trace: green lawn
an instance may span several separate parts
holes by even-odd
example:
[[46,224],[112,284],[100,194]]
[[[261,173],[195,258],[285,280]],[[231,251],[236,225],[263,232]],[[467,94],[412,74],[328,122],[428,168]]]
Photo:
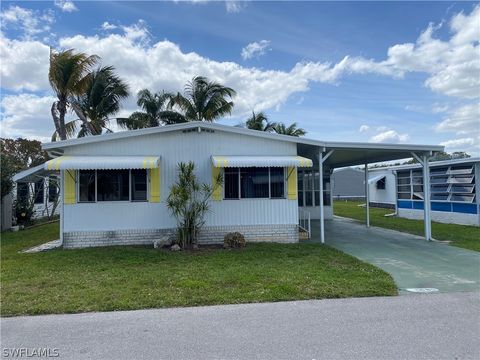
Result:
[[[476,251],[480,251],[480,227],[432,222],[432,237],[438,240],[450,240],[452,245]],[[410,233],[420,235],[424,235],[424,225],[423,220],[413,220],[397,217],[385,217],[384,215],[394,212],[392,209],[383,209],[370,207],[370,221],[371,225]],[[365,208],[357,206],[365,202],[353,201],[334,201],[334,214],[339,216],[365,221]]]
[[248,244],[244,250],[207,250],[195,252],[172,252],[143,247],[116,247],[69,250],[57,250],[34,254],[24,254],[17,251],[58,237],[58,222],[15,233],[2,233],[1,246],[1,274],[2,280],[1,303],[1,315],[6,316],[32,314],[85,312],[167,307],[328,298],[395,295],[398,291],[390,275],[375,267],[327,246],[316,244]]

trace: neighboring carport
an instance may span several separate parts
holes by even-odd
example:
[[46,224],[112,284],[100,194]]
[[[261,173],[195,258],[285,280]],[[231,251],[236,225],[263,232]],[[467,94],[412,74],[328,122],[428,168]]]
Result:
[[[414,158],[422,165],[423,171],[424,197],[425,204],[430,204],[430,189],[429,158],[436,152],[443,151],[443,146],[389,144],[356,143],[336,142],[326,142],[306,140],[301,139],[297,144],[297,152],[300,156],[312,159],[314,162],[314,170],[319,171],[319,192],[325,196],[324,189],[324,180],[325,174],[332,173],[334,169],[348,166],[363,165],[365,170],[366,220],[367,229],[370,225],[369,214],[368,165],[375,163],[410,158]],[[430,206],[424,206],[425,239],[428,241],[432,240],[431,233]],[[319,230],[320,241],[325,244],[325,237],[324,202],[320,200],[319,209],[320,213]]]
[[[480,253],[448,245],[443,243],[422,241],[418,236],[391,230],[373,227],[368,228],[353,220],[335,217],[335,219],[326,223],[326,235],[328,239],[328,245],[381,268],[392,275],[401,293],[411,289],[434,288],[441,292],[470,291],[478,291],[480,287]],[[320,242],[319,227],[317,220],[312,230],[312,242]]]

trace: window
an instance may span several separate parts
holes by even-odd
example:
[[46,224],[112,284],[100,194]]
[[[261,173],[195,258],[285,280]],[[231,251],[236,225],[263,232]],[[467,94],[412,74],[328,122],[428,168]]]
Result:
[[[319,172],[315,172],[311,170],[298,170],[298,202],[300,207],[307,206],[307,207],[320,205],[320,189],[319,183],[320,179]],[[328,175],[324,175],[323,182],[323,193],[324,205],[330,206],[330,180]]]
[[57,180],[52,178],[49,178],[48,197],[48,202],[55,202],[57,199],[58,195],[58,191]]
[[37,204],[42,204],[44,201],[44,179],[43,179],[36,181],[34,184],[34,192],[35,196],[34,203]]
[[382,178],[376,182],[376,188],[380,190],[385,190],[386,186],[386,178],[384,177]]
[[226,168],[224,172],[224,195],[225,199],[254,198],[284,198],[285,194],[285,185],[284,168],[252,167],[247,168]]
[[273,198],[283,198],[284,196],[284,188],[285,184],[284,179],[284,170],[285,169],[276,167],[277,168],[270,168],[270,197]]
[[20,203],[24,203],[28,201],[29,193],[29,188],[28,183],[17,183],[17,201]]
[[147,175],[146,170],[140,169],[133,169],[131,170],[83,170],[79,171],[79,202],[124,201],[147,201]]
[[[95,202],[95,170],[81,170],[79,173],[79,202]],[[69,176],[66,172],[65,176]]]
[[147,201],[147,178],[145,170],[131,170],[131,201]]

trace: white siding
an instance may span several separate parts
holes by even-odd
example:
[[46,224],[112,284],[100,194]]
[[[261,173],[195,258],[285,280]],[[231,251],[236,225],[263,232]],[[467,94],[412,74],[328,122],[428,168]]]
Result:
[[369,170],[369,178],[377,177],[381,175],[386,177],[386,183],[385,189],[376,189],[376,182],[369,184],[370,202],[377,203],[396,204],[396,176],[392,170],[381,170],[375,171]]
[[[138,137],[114,140],[65,148],[65,155],[161,155],[161,203],[104,202],[100,203],[65,205],[64,231],[91,231],[133,229],[149,229],[170,228],[175,226],[175,221],[164,204],[171,185],[176,179],[176,169],[179,162],[194,161],[196,168],[196,174],[201,182],[211,183],[211,155],[297,155],[296,144],[274,140],[263,139],[218,131],[214,132],[192,132],[184,133],[177,131],[172,133],[154,134]],[[244,200],[211,201],[211,212],[207,217],[207,225],[225,225],[298,224],[297,200],[259,199],[246,199]]]

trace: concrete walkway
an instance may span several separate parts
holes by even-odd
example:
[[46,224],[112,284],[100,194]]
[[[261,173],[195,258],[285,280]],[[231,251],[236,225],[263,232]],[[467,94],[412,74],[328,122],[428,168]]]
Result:
[[5,318],[1,318],[2,355],[16,348],[49,348],[59,354],[59,359],[197,359],[318,359],[366,359],[370,360],[411,359],[480,359],[480,333],[479,322],[480,310],[478,293],[452,293],[393,297],[344,299],[254,304],[116,312]]
[[[373,227],[367,229],[364,225],[349,219],[335,217],[334,220],[326,221],[326,244],[379,267],[383,269],[392,275],[399,288],[401,293],[406,293],[405,288],[434,288],[442,292],[469,291],[480,290],[480,253],[436,242],[428,242],[418,236],[391,230]],[[312,221],[312,241],[319,242],[319,221]]]
[[21,251],[23,253],[34,253],[46,251],[51,250],[57,248],[61,246],[61,242],[59,239],[57,240],[50,241],[34,247],[26,249]]

